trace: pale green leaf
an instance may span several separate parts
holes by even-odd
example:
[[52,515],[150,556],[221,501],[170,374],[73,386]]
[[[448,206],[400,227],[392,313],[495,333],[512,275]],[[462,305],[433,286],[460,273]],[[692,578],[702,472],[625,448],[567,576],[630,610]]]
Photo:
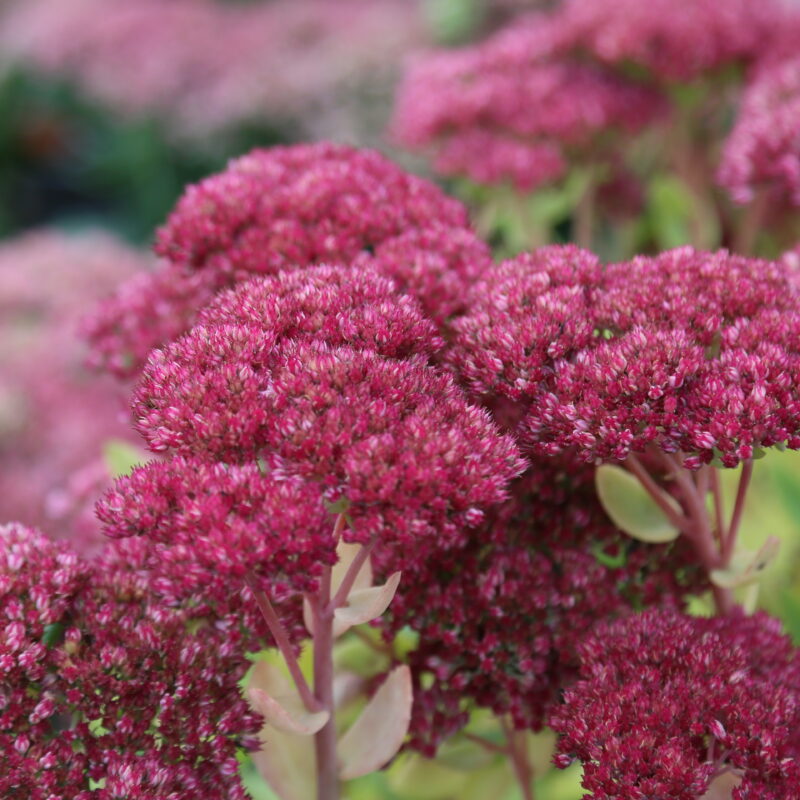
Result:
[[339,758],[341,779],[347,780],[371,773],[383,767],[398,751],[406,735],[410,721],[413,695],[410,671],[408,665],[400,665],[393,670],[370,700],[356,721],[340,740],[337,750]]
[[[607,514],[620,529],[637,540],[653,544],[670,542],[678,537],[679,532],[669,521],[662,510],[635,476],[626,470],[616,465],[605,464],[598,467],[595,474],[596,489],[600,500]],[[664,499],[677,513],[681,513],[680,505],[664,492]]]

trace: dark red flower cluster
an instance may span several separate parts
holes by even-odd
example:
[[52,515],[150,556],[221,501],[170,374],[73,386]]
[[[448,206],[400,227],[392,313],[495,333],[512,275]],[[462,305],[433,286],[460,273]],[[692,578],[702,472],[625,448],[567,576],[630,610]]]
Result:
[[[431,756],[440,742],[466,722],[465,698],[501,714],[510,713],[516,727],[540,729],[562,686],[574,676],[577,666],[576,645],[597,620],[615,616],[643,604],[681,604],[681,597],[699,585],[697,572],[691,568],[691,553],[681,540],[673,546],[644,546],[618,531],[608,520],[595,496],[591,469],[573,457],[538,460],[512,487],[512,499],[490,513],[486,523],[472,532],[465,546],[418,561],[407,569],[385,622],[390,633],[408,624],[420,634],[419,646],[408,656],[418,683],[426,674],[433,683],[416,691],[411,745]],[[375,559],[390,571],[395,553],[379,550]]]
[[190,326],[199,310],[217,292],[256,274],[262,276],[322,263],[348,264],[358,258],[374,255],[370,262],[382,273],[398,279],[398,287],[420,298],[440,319],[459,304],[466,286],[490,260],[487,250],[469,230],[465,208],[429,183],[406,173],[375,152],[324,143],[255,151],[231,163],[226,171],[189,188],[158,235],[156,251],[168,261],[159,271],[126,285],[85,323],[95,362],[123,375],[134,375],[147,351],[170,340]]
[[205,606],[170,607],[154,592],[143,547],[111,545],[95,563],[87,563],[28,528],[0,527],[0,605],[5,632],[0,650],[0,789],[4,797],[39,799],[66,796],[77,800],[168,797],[197,798],[213,796],[242,800],[245,796],[238,779],[237,747],[253,745],[259,722],[241,697],[238,684],[246,669],[243,619],[213,619]]
[[[654,442],[666,452],[683,452],[690,469],[719,457],[728,468],[753,455],[757,448],[781,444],[800,449],[800,318],[797,280],[781,264],[736,256],[723,251],[708,253],[685,248],[608,266],[600,275],[594,255],[569,247],[545,249],[502,264],[474,289],[472,311],[454,324],[458,334],[450,359],[478,395],[499,395],[517,404],[521,436],[533,452],[547,455],[576,447],[587,460],[620,460]],[[565,261],[574,272],[573,278],[560,266]]]
[[552,714],[549,722],[561,736],[556,764],[564,767],[577,757],[584,765],[583,785],[594,800],[638,800],[646,796],[664,800],[692,800],[703,795],[713,780],[726,776],[733,780],[733,800],[783,800],[800,794],[800,663],[789,639],[780,633],[780,623],[760,613],[750,618],[740,614],[712,619],[687,617],[669,610],[652,610],[611,623],[601,623],[577,646],[581,661],[581,679],[566,692],[563,705]]
[[445,174],[464,174],[477,182],[494,183],[506,180],[525,190],[561,176],[567,170],[567,160],[597,148],[599,137],[611,130],[633,133],[665,110],[659,92],[635,83],[596,64],[589,64],[568,54],[573,34],[558,15],[535,15],[479,45],[457,51],[435,53],[417,61],[409,71],[400,90],[392,126],[394,135],[402,144],[415,149],[433,149],[436,169]]

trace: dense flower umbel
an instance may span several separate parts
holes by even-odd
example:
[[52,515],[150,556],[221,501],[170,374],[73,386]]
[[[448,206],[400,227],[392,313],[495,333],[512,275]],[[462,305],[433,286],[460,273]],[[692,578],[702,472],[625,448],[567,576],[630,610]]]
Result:
[[[123,289],[87,322],[87,332],[97,361],[122,374],[134,374],[144,353],[188,327],[197,311],[218,291],[255,274],[270,275],[284,269],[295,270],[321,263],[349,263],[358,257],[376,253],[375,266],[412,294],[425,293],[421,300],[437,319],[447,314],[470,281],[488,261],[488,254],[467,228],[466,209],[430,183],[410,175],[376,153],[326,143],[259,150],[232,162],[226,171],[189,188],[159,234],[156,249],[172,265]],[[378,252],[383,244],[401,236],[396,249]],[[429,231],[429,235],[415,242],[412,231]],[[430,251],[442,253],[437,260]]]
[[[248,744],[259,723],[240,696],[238,684],[248,664],[242,657],[244,620],[212,619],[203,605],[191,611],[165,605],[152,590],[142,547],[119,550],[114,544],[94,563],[79,562],[76,556],[29,529],[11,525],[0,529],[0,597],[5,635],[0,651],[0,789],[4,797],[37,800],[64,796],[78,800],[171,797],[199,800],[209,794],[237,800],[246,797],[238,782],[237,745]],[[102,783],[100,788],[90,789],[90,780]]]
[[[483,516],[478,508],[504,499],[506,483],[524,467],[511,437],[501,436],[485,411],[468,404],[451,377],[421,363],[386,359],[373,352],[328,346],[320,342],[289,342],[276,348],[264,360],[260,342],[245,338],[235,346],[247,354],[244,363],[236,361],[231,328],[196,329],[184,342],[191,342],[197,331],[209,330],[220,337],[209,343],[217,349],[202,356],[202,374],[187,359],[182,383],[160,368],[149,370],[137,392],[139,428],[153,447],[245,462],[264,456],[280,474],[296,474],[321,483],[330,501],[346,496],[355,527],[347,535],[366,542],[374,533],[407,542],[420,536],[444,543],[462,535],[463,525],[475,525]],[[263,368],[247,370],[253,347],[259,351]]]
[[729,64],[753,59],[769,47],[770,38],[780,26],[780,19],[787,14],[780,4],[767,0],[726,0],[722,3],[715,0],[656,0],[644,3],[639,0],[567,0],[563,15],[563,23],[569,30],[575,44],[585,48],[601,61],[616,64],[630,62],[648,68],[658,77],[667,80],[689,80],[706,71]]
[[407,75],[400,91],[393,123],[394,136],[407,147],[432,149],[437,169],[446,174],[464,174],[478,182],[494,183],[509,180],[522,189],[529,189],[566,171],[566,154],[587,153],[599,135],[615,128],[632,133],[662,111],[662,100],[658,94],[599,67],[564,57],[565,31],[558,18],[537,15],[481,44],[457,51],[435,53],[417,61]]
[[794,205],[800,205],[800,57],[770,65],[760,71],[745,90],[735,127],[726,141],[718,176],[719,182],[728,189],[738,203],[749,203],[760,188],[767,190]]
[[163,462],[154,462],[135,468],[130,475],[120,478],[98,505],[97,511],[107,533],[113,536],[141,535],[167,547],[155,548],[154,555],[161,563],[157,569],[164,570],[164,561],[176,561],[172,554],[191,550],[193,561],[182,565],[189,579],[200,589],[217,574],[239,579],[250,571],[262,581],[264,590],[278,600],[293,591],[314,591],[321,568],[336,561],[330,514],[323,506],[319,487],[294,480],[277,481],[254,464],[236,466],[175,457]]
[[[391,631],[408,624],[420,633],[420,644],[408,657],[418,679],[426,673],[434,678],[433,685],[416,693],[411,744],[430,755],[437,745],[466,720],[462,700],[467,698],[500,714],[510,713],[518,728],[539,728],[560,687],[576,672],[576,644],[595,621],[627,611],[634,603],[678,603],[696,574],[691,570],[679,581],[675,574],[691,562],[683,542],[673,547],[642,546],[610,525],[594,494],[591,468],[572,457],[539,460],[512,486],[512,499],[490,514],[486,523],[472,532],[465,547],[419,560],[407,569],[386,621]],[[393,552],[378,550],[377,561],[391,570]]]
[[[705,253],[685,248],[609,266],[595,284],[596,258],[587,252],[548,249],[505,263],[474,290],[474,311],[455,324],[459,333],[451,359],[479,395],[496,393],[518,404],[522,436],[534,452],[550,454],[577,446],[587,460],[607,459],[620,460],[654,442],[667,452],[684,452],[688,467],[697,467],[718,455],[725,466],[734,466],[760,448],[785,442],[791,448],[800,448],[800,318],[797,280],[782,264],[734,256],[724,251]],[[570,253],[576,264],[574,278],[560,283],[548,275],[554,254]]]
[[709,619],[686,617],[669,610],[653,610],[615,622],[600,624],[578,647],[581,660],[581,680],[565,693],[564,705],[553,713],[549,722],[562,736],[556,763],[565,767],[574,757],[584,762],[584,786],[596,800],[639,800],[648,796],[665,800],[694,800],[704,793],[713,777],[729,771],[743,779],[732,795],[735,800],[784,800],[800,793],[800,662],[787,637],[781,635],[779,622],[760,613],[752,617],[739,615]]

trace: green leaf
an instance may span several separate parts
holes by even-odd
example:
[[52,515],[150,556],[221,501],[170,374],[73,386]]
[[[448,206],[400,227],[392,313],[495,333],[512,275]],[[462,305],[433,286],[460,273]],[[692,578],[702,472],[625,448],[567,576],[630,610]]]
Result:
[[[596,489],[600,500],[607,514],[618,527],[630,536],[642,542],[658,544],[671,542],[677,538],[680,532],[669,521],[659,506],[635,476],[619,466],[605,464],[598,467],[595,474]],[[680,505],[664,492],[664,499],[677,513],[681,513]]]
[[44,628],[42,639],[42,643],[49,648],[56,646],[62,641],[65,629],[64,623],[60,622],[47,624]]
[[106,466],[110,475],[115,478],[129,474],[133,468],[147,460],[146,454],[138,448],[121,439],[110,439],[103,445],[103,455]]

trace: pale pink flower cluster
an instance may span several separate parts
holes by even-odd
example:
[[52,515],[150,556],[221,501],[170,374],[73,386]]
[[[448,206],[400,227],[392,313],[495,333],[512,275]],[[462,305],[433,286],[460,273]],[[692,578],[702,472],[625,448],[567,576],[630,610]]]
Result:
[[759,71],[744,92],[736,123],[725,144],[718,175],[719,183],[729,191],[736,202],[744,204],[750,203],[760,188],[795,206],[800,206],[800,58],[796,57],[769,64]]
[[226,3],[216,0],[81,0],[11,0],[0,13],[0,48],[6,60],[28,63],[48,73],[74,80],[91,96],[125,113],[148,114],[166,118],[179,133],[195,138],[254,118],[295,116],[327,101],[330,94],[344,83],[384,69],[422,35],[415,4],[399,0],[315,0],[244,3]]
[[102,456],[103,445],[110,437],[132,439],[122,393],[107,378],[90,374],[82,365],[85,354],[78,335],[78,323],[87,303],[98,299],[120,281],[148,268],[152,260],[108,235],[96,232],[68,236],[55,230],[39,230],[0,244],[0,520],[17,519],[39,526],[52,535],[82,539],[88,547],[99,531],[91,507],[109,475]]
[[392,135],[404,146],[432,151],[435,168],[444,174],[463,174],[480,183],[509,181],[521,189],[529,189],[565,174],[568,161],[597,147],[599,138],[609,131],[633,133],[664,111],[663,99],[656,90],[633,82],[602,67],[574,57],[570,52],[573,39],[571,30],[558,15],[536,14],[521,20],[482,43],[459,50],[435,52],[413,61],[400,88],[392,124]]

